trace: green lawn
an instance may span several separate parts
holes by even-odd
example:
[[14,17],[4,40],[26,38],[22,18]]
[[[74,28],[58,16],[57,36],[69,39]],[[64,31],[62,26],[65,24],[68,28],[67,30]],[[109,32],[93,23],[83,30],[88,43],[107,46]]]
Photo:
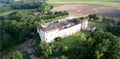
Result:
[[56,42],[59,44],[63,46],[65,46],[72,47],[77,46],[78,43],[77,43],[79,40],[80,36],[80,32],[76,33],[70,36],[63,38],[63,40]]
[[[81,31],[79,32],[78,32],[70,36],[66,37],[59,41],[58,41],[54,43],[59,44],[63,46],[68,46],[70,48],[77,46],[81,45],[80,44],[80,41],[84,39],[80,39],[80,36],[83,34],[87,35],[91,33],[87,31]],[[82,34],[81,35],[81,33],[82,33]]]
[[48,3],[53,4],[55,6],[67,4],[86,4],[99,5],[109,6],[116,7],[120,7],[120,0],[48,0]]

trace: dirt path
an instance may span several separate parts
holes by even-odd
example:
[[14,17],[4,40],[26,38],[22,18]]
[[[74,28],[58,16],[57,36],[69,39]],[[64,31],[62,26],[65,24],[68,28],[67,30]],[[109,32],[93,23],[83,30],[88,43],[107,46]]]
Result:
[[80,17],[81,16],[85,16],[91,14],[98,14],[102,16],[106,16],[116,18],[120,20],[120,8],[107,7],[103,6],[87,5],[73,4],[67,4],[69,5],[64,5],[56,7],[53,8],[52,11],[64,11],[64,10],[69,12],[69,16]]

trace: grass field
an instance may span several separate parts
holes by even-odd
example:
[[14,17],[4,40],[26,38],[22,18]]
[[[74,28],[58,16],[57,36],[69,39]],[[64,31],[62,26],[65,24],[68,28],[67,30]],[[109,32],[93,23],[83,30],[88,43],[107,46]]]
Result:
[[70,36],[63,38],[64,39],[57,42],[55,43],[59,44],[63,46],[67,46],[71,48],[77,46],[78,46],[78,42],[80,39],[80,32],[78,32]]
[[74,47],[74,46],[78,46],[78,43],[77,43],[79,40],[80,36],[80,32],[78,32],[74,34],[65,38],[63,38],[63,40],[56,42],[63,46]]
[[10,11],[2,12],[1,11],[0,16],[4,16],[9,14],[15,11],[13,10]]
[[120,7],[120,0],[48,0],[48,3],[53,4],[55,6],[67,4],[86,4],[99,5],[109,6],[116,7]]
[[74,48],[72,47],[79,46],[80,45],[80,41],[84,39],[80,39],[80,36],[84,34],[87,35],[89,35],[91,33],[87,31],[81,31],[79,32],[78,32],[70,36],[63,38],[63,40],[57,41],[56,44],[59,44],[63,46],[68,46],[70,48]]

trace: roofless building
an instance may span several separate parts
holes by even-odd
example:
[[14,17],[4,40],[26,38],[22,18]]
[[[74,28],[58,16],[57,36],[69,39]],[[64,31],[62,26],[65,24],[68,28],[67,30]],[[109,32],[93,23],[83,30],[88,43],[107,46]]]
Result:
[[70,18],[68,18],[56,21],[52,22],[46,23],[43,25],[38,25],[37,29],[37,33],[38,32],[40,37],[43,43],[44,42],[53,42],[56,37],[62,37],[62,38],[73,34],[81,30],[81,29],[85,30],[87,28],[88,24],[88,20],[80,20],[83,22],[76,24],[75,22],[76,18],[72,17]]

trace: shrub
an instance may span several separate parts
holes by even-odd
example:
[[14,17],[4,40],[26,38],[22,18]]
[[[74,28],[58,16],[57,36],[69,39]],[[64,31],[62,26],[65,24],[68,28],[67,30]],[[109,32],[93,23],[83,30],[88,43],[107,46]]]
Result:
[[67,57],[63,55],[64,56],[59,57],[62,59],[68,59],[68,57]]
[[99,19],[99,16],[96,14],[92,14],[87,16],[90,18],[88,19],[92,20],[90,19],[97,20]]
[[61,37],[57,37],[53,40],[58,41],[63,39]]
[[62,51],[64,52],[68,51],[68,47],[67,46],[63,46]]
[[103,17],[102,21],[105,22],[110,23],[108,22],[115,24],[117,22],[115,20],[117,19],[107,17]]

